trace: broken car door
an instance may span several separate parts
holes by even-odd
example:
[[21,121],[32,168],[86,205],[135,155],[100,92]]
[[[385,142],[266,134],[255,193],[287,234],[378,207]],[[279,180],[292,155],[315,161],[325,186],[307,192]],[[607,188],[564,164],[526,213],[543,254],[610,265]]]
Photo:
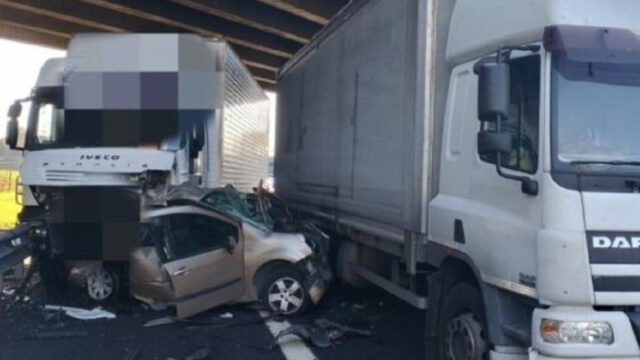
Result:
[[238,298],[242,296],[243,288],[244,260],[243,241],[239,223],[213,212],[191,206],[181,206],[173,209],[173,213],[167,215],[164,223],[167,228],[164,239],[163,250],[167,259],[164,267],[170,277],[175,296],[175,300],[178,317],[186,317]]

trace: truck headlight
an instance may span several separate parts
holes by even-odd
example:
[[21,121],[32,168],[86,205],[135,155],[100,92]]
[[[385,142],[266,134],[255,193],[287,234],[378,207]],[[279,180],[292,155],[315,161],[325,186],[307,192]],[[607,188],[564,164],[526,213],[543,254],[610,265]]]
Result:
[[612,344],[614,340],[613,331],[609,323],[601,321],[566,321],[543,319],[540,326],[541,337],[545,342],[557,344]]

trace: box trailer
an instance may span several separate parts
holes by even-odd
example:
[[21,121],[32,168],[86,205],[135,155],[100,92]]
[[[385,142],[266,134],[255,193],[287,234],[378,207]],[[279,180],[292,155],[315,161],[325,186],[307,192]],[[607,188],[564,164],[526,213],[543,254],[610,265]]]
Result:
[[275,181],[276,193],[341,237],[337,259],[338,274],[349,283],[370,282],[426,310],[427,355],[450,359],[519,358],[634,358],[640,355],[635,329],[639,329],[635,307],[640,299],[636,245],[640,226],[633,216],[640,203],[635,195],[640,151],[634,139],[636,105],[640,23],[634,15],[640,8],[636,1],[470,0],[354,0],[279,72]]

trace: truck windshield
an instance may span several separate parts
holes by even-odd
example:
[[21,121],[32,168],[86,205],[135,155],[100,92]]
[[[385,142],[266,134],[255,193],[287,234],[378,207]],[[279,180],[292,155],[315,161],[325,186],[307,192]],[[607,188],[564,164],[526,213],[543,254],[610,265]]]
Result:
[[[172,110],[74,110],[64,109],[62,88],[58,87],[36,89],[34,95],[28,122],[28,127],[25,148],[29,150],[38,150],[50,148],[103,147],[146,147],[167,150],[176,150],[184,145],[180,140],[178,125],[178,110]],[[205,119],[208,114],[190,114],[200,122]],[[185,133],[189,129],[183,129]]]
[[640,142],[638,138],[640,131],[640,65],[615,63],[571,61],[558,55],[553,60],[551,111],[553,135],[554,168],[559,171],[588,173],[595,172],[611,172],[640,173]]

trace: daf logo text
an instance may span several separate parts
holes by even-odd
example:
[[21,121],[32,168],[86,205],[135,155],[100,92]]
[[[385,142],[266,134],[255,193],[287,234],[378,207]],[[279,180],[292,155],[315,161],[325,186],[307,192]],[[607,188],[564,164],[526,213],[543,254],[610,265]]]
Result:
[[595,249],[606,249],[610,248],[621,249],[636,249],[640,248],[640,236],[592,236],[592,247]]

